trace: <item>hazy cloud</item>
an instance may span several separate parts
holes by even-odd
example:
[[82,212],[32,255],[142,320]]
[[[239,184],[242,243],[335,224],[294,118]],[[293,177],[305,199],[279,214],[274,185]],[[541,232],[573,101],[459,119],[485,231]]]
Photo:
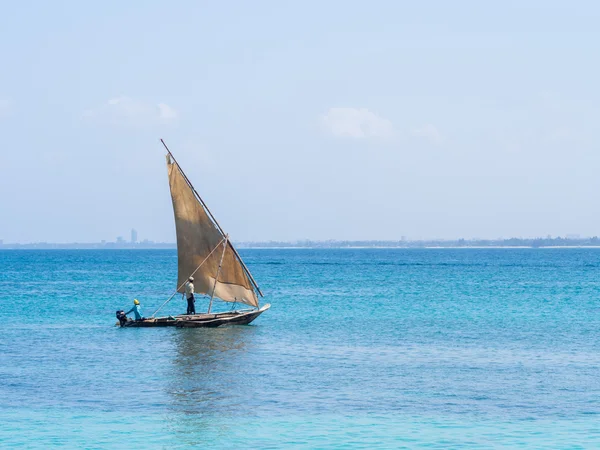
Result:
[[160,118],[163,120],[167,121],[172,120],[176,120],[178,117],[178,112],[173,108],[168,105],[163,103],[159,103],[158,106],[160,113]]
[[552,141],[557,141],[566,140],[574,137],[574,133],[573,132],[570,128],[566,127],[558,127],[554,129],[549,133],[548,139]]
[[11,102],[5,99],[0,98],[0,118],[6,117],[10,114],[11,108]]
[[389,120],[379,116],[365,108],[357,108],[335,107],[330,109],[321,118],[321,123],[326,130],[335,136],[339,137],[362,138],[381,138],[390,137],[394,134],[393,125]]
[[125,96],[111,98],[104,104],[96,108],[89,110],[84,113],[84,117],[106,121],[114,124],[136,126],[143,126],[172,123],[178,119],[178,112],[172,107],[164,103],[154,104],[130,98]]
[[431,124],[426,124],[417,128],[412,131],[412,135],[418,137],[426,139],[433,143],[438,144],[442,141],[441,135],[435,126]]

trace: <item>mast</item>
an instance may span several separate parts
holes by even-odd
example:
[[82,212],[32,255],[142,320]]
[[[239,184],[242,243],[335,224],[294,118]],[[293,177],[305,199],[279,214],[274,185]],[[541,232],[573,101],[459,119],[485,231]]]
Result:
[[210,313],[213,301],[214,296],[214,292],[216,288],[218,280],[221,270],[223,261],[225,254],[226,248],[227,250],[228,235],[225,236],[225,241],[223,245],[223,250],[219,265],[217,271],[212,291],[209,305],[208,309],[208,313]]
[[[224,239],[216,245],[213,249],[204,259],[196,269],[189,275],[188,279],[194,275],[209,258],[216,250],[218,247],[225,239]],[[185,282],[178,287],[175,291],[160,307],[155,310],[151,317],[151,318],[155,318],[154,317],[159,310],[163,308],[166,304],[170,302],[178,292],[185,284]],[[214,289],[213,287],[213,291],[214,293]],[[212,302],[212,298],[211,296],[211,300]]]
[[[177,166],[184,179],[191,189],[198,200],[206,211],[213,222],[223,236],[227,236],[227,235],[222,228],[206,204],[196,190],[167,146],[163,139],[159,139]],[[241,264],[246,274],[261,297],[264,297],[263,293],[239,254],[233,245],[230,240],[226,239],[226,243],[232,250],[238,260]]]

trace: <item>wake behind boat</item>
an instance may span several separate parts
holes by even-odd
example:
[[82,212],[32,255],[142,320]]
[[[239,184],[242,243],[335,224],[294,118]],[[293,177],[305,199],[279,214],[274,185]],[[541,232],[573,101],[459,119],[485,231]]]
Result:
[[[165,326],[190,327],[213,327],[232,324],[248,324],[270,307],[269,303],[260,307],[258,298],[264,296],[239,254],[187,177],[162,139],[161,142],[167,151],[167,168],[176,226],[178,261],[178,273],[177,290],[148,318],[137,320],[128,319],[122,311],[117,311],[120,327],[161,327]],[[167,303],[179,293],[184,294],[188,280],[193,281],[193,292],[211,297],[207,313],[159,317],[154,317]],[[211,313],[214,299],[232,303],[242,303],[252,308],[232,310],[227,312]]]

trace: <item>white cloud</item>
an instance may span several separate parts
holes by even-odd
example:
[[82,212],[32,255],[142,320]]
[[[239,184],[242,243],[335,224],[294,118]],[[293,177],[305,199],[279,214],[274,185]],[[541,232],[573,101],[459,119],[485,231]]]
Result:
[[172,123],[178,119],[178,112],[172,107],[164,103],[154,104],[130,98],[125,96],[111,98],[104,104],[99,107],[84,112],[84,117],[108,121],[114,124],[132,126],[145,126]]
[[394,133],[393,125],[389,120],[379,116],[365,108],[355,108],[336,107],[328,109],[328,112],[321,117],[321,122],[325,129],[335,136],[340,137],[363,138],[382,138],[391,137]]
[[442,138],[439,132],[435,126],[431,124],[427,124],[413,130],[411,135],[418,137],[426,139],[433,143],[437,144],[441,143]]

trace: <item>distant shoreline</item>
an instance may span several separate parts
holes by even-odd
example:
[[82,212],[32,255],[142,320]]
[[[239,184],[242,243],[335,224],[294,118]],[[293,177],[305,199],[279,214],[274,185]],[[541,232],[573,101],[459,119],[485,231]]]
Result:
[[[560,245],[471,245],[466,244],[460,245],[428,245],[420,243],[412,243],[404,246],[396,245],[337,245],[333,244],[323,245],[260,245],[234,244],[239,250],[342,250],[346,249],[351,250],[374,249],[418,250],[471,249],[591,249],[600,249],[600,245],[580,244],[573,243]],[[112,245],[108,246],[79,244],[47,244],[8,244],[0,245],[0,251],[5,250],[116,250],[177,250],[176,244],[171,244],[128,246],[120,246]]]
[[[311,240],[283,241],[233,241],[234,245],[241,249],[461,249],[465,248],[476,249],[491,249],[556,248],[600,248],[600,240],[597,236],[591,237],[580,237],[573,234],[566,237],[524,238],[490,239],[435,239],[409,240],[404,238],[400,240],[325,240],[321,241]],[[59,243],[43,242],[36,242],[23,244],[15,243],[4,243],[0,239],[0,250],[7,249],[29,249],[102,250],[124,250],[177,249],[177,244],[173,242],[157,242],[146,240],[136,242],[120,240],[115,241]]]

